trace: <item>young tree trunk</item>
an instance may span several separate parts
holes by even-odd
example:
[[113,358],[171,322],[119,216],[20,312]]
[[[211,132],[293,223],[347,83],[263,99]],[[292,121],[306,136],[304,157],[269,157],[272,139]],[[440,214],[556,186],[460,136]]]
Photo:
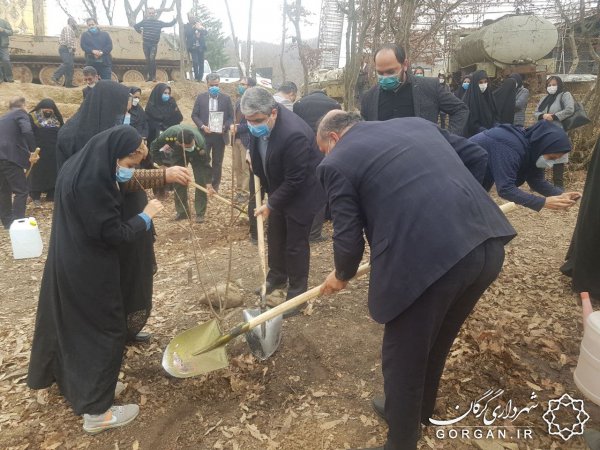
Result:
[[346,38],[346,64],[344,70],[344,108],[349,111],[356,109],[356,86],[363,58],[364,46],[368,30],[372,23],[377,17],[373,16],[372,12],[374,5],[372,0],[359,0],[359,5],[357,9],[356,4],[356,0],[349,0],[347,6],[348,24]]
[[251,62],[252,52],[252,32],[251,34],[252,25],[253,1],[254,0],[250,0],[249,6],[248,17],[248,26],[246,55],[246,68],[245,75],[250,77],[253,73],[251,69],[252,61]]
[[309,76],[309,72],[305,49],[301,34],[301,29],[300,25],[303,8],[302,10],[301,0],[295,0],[295,3],[288,8],[288,16],[293,25],[295,30],[296,40],[300,60],[303,70],[303,79],[302,96],[306,95],[308,92]]
[[182,15],[182,4],[181,0],[176,0],[176,9],[177,19],[179,34],[179,40],[180,62],[180,74],[181,80],[185,80],[186,76],[186,67],[185,63],[186,59],[186,49],[184,31],[184,25]]
[[137,22],[137,18],[142,9],[145,9],[147,6],[147,0],[140,0],[136,7],[132,6],[129,0],[124,0],[124,4],[125,12],[129,26],[133,27]]
[[234,29],[232,18],[230,11],[229,4],[228,0],[225,0],[225,4],[231,31],[232,40],[234,47],[236,55],[236,63],[239,70],[242,75],[245,72],[241,65],[241,56],[239,53],[239,42]]
[[281,45],[279,58],[279,62],[282,75],[282,82],[286,81],[286,71],[284,61],[285,45],[286,41],[287,27],[287,1],[283,0],[282,17],[282,28]]

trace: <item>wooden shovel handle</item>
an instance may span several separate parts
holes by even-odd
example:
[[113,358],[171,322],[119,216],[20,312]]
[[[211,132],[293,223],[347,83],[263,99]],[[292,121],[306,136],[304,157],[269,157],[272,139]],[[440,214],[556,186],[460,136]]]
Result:
[[504,214],[513,210],[516,209],[517,205],[513,202],[509,202],[499,206],[499,207]]
[[[261,309],[267,306],[263,304],[266,296],[263,290],[266,289],[266,278],[267,274],[265,252],[264,227],[263,215],[259,215],[256,217],[257,223],[257,233],[258,249],[263,283],[261,289]],[[260,178],[256,175],[253,175],[254,177],[255,194],[256,208],[258,209],[262,204],[262,194]],[[249,211],[249,215],[253,212]]]
[[[252,329],[263,323],[288,311],[291,310],[304,303],[315,298],[319,297],[321,286],[319,285],[291,299],[286,301],[279,305],[263,313],[248,321],[248,329]],[[369,272],[371,268],[369,262],[359,267],[356,274],[352,279],[353,280]]]

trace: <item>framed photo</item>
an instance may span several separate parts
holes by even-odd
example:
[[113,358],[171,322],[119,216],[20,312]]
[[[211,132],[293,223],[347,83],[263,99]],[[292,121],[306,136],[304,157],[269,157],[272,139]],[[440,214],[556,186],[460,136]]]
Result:
[[218,133],[222,133],[223,131],[224,116],[224,112],[211,111],[213,112],[209,112],[209,128],[211,132]]

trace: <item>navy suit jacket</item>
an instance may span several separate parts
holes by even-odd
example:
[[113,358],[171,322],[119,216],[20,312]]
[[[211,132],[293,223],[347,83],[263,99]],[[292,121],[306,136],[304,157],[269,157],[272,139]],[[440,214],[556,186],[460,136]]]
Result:
[[0,160],[7,160],[25,169],[30,167],[29,159],[30,153],[34,151],[35,147],[35,139],[31,124],[31,120],[27,112],[20,108],[15,108],[0,117]]
[[318,167],[317,172],[328,196],[334,225],[334,259],[338,278],[349,279],[355,274],[364,250],[363,229],[369,242],[371,266],[369,297],[369,307],[372,318],[381,323],[387,323],[403,312],[431,285],[480,244],[491,238],[504,238],[507,243],[516,233],[501,211],[470,172],[446,137],[435,124],[420,118],[404,118],[380,122],[362,122],[355,125],[346,133]]
[[[192,119],[204,137],[215,135],[215,133],[207,134],[202,131],[202,126],[204,125],[208,126],[209,116],[209,96],[208,91],[197,96],[192,113]],[[217,111],[224,113],[223,123],[224,131],[222,135],[224,142],[228,144],[228,132],[230,125],[234,123],[234,118],[232,102],[229,96],[220,92],[217,98],[218,102],[218,107]]]
[[323,190],[316,177],[316,168],[323,158],[317,146],[314,132],[310,128],[302,119],[286,108],[278,104],[276,107],[278,111],[276,122],[270,133],[266,156],[266,174],[263,168],[262,159],[257,146],[258,138],[251,136],[249,149],[251,154],[252,170],[260,179],[262,184],[269,196],[268,201],[270,207],[292,217],[297,223],[306,224],[312,221],[314,214],[325,204],[325,198]]

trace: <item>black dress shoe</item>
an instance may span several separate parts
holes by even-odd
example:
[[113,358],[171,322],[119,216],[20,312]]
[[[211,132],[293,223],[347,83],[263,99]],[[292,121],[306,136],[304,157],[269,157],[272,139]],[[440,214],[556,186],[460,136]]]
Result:
[[[285,289],[287,286],[287,282],[285,282],[277,284],[273,284],[267,280],[266,285],[266,295],[270,294],[274,291],[278,289]],[[262,287],[259,287],[254,291],[256,295],[261,295],[261,291]]]
[[377,396],[372,398],[371,403],[373,409],[380,418],[387,421],[385,415],[385,396]]

